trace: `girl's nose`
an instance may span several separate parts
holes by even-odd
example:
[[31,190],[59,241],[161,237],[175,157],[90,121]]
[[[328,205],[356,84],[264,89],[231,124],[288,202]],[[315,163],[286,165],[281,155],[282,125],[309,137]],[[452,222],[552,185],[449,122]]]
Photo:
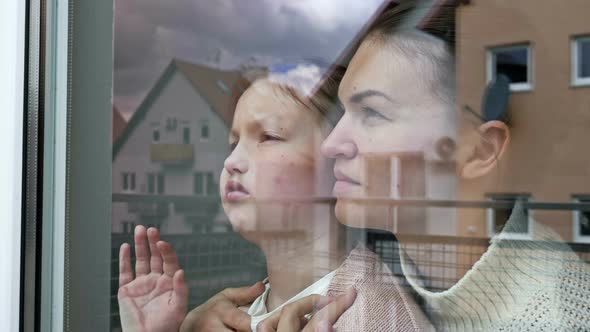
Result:
[[235,149],[230,156],[226,159],[224,163],[224,167],[228,173],[232,175],[237,174],[245,174],[248,170],[248,164],[247,159],[242,157]]

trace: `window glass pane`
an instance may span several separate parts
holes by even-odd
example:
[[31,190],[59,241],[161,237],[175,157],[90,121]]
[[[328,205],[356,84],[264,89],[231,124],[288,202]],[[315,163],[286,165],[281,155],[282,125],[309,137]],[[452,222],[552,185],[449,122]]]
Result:
[[203,173],[202,173],[199,172],[194,174],[194,191],[193,189],[194,194],[203,194],[204,192],[204,180]]
[[[168,249],[164,241],[175,250],[173,271],[184,270],[183,278],[173,279],[189,290],[181,294],[187,308],[164,306],[153,299],[134,297],[144,316],[172,331],[179,331],[179,322],[225,288],[248,286],[266,279],[258,294],[242,304],[231,303],[224,315],[239,307],[251,318],[250,329],[254,331],[266,312],[281,313],[281,305],[312,293],[338,295],[351,286],[358,286],[357,305],[336,324],[335,331],[385,331],[417,323],[423,330],[509,330],[514,326],[526,326],[532,330],[589,330],[560,301],[580,292],[590,256],[585,236],[590,236],[587,213],[573,214],[579,207],[572,202],[588,191],[590,158],[585,145],[590,139],[590,96],[585,86],[573,89],[559,77],[572,73],[567,41],[584,32],[590,5],[554,6],[540,2],[533,7],[516,2],[507,8],[498,1],[420,1],[420,7],[398,12],[397,1],[290,1],[282,0],[153,2],[115,0],[114,107],[122,131],[113,145],[113,174],[111,328],[115,332],[133,319],[124,291],[154,288],[144,281],[141,261],[149,256],[156,266],[142,265],[165,285],[174,284],[157,257]],[[588,75],[587,55],[590,43],[579,41],[580,76]],[[508,76],[513,86],[489,83],[485,74]],[[534,79],[539,81],[534,92],[513,93]],[[573,22],[546,21],[546,12],[555,12]],[[399,307],[416,309],[414,313],[388,314]],[[461,313],[455,306],[466,298],[473,299]],[[487,121],[489,114],[502,114],[501,121]],[[462,292],[461,285],[484,292]],[[126,265],[135,273],[119,275]],[[189,330],[205,329],[194,321]],[[549,319],[541,307],[561,320]],[[575,325],[562,327],[562,319]],[[207,318],[217,313],[203,310]],[[571,297],[572,303],[587,301]]]
[[123,176],[123,190],[128,190],[129,188],[129,174],[127,173],[123,173],[122,178]]
[[583,39],[578,42],[578,77],[583,78],[590,78],[590,39]]
[[148,193],[155,193],[155,178],[154,174],[150,173],[147,175],[148,189]]
[[183,128],[183,143],[185,144],[189,144],[190,142],[190,128]]
[[209,126],[205,124],[201,126],[201,138],[203,139],[207,139],[209,136]]
[[528,54],[529,50],[528,47],[517,47],[507,50],[495,51],[495,66],[496,75],[502,74],[507,76],[512,83],[524,83],[528,82],[528,72],[530,64],[528,62]]
[[590,236],[590,213],[587,211],[585,211],[580,213],[580,235],[583,236]]
[[210,195],[219,195],[218,185],[217,184],[214,178],[214,177],[213,173],[209,172],[208,174],[207,172],[207,194]]
[[158,194],[163,194],[165,190],[165,185],[164,176],[163,174],[159,174],[158,173],[157,178],[158,183],[157,181]]

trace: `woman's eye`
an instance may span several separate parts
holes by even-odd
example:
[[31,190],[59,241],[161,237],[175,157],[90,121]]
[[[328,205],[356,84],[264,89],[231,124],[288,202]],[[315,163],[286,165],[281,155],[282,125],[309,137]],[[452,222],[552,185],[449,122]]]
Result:
[[376,122],[383,120],[387,121],[391,121],[391,119],[385,116],[381,113],[369,107],[364,107],[360,110],[362,110],[363,116],[363,122],[367,124],[376,124]]

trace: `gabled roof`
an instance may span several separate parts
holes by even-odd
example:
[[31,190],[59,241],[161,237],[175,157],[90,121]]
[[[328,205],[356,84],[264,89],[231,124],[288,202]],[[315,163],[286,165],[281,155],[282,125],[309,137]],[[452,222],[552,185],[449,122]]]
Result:
[[113,104],[113,116],[112,137],[112,141],[114,142],[120,137],[124,130],[127,124],[127,122],[118,109]]
[[210,106],[220,117],[228,127],[231,125],[235,105],[240,94],[240,88],[245,81],[239,71],[225,71],[174,59],[166,68],[142,102],[129,121],[125,129],[118,139],[114,142],[113,149],[113,160],[137,126],[142,122],[153,103],[170,80],[174,73],[178,71],[183,74],[193,87],[198,94],[201,95]]

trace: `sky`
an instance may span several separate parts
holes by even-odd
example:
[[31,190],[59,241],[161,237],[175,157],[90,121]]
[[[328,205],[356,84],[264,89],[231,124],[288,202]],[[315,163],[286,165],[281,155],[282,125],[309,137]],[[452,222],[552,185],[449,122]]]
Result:
[[[326,62],[332,61],[352,39],[374,13],[382,0],[167,0],[115,0],[114,104],[127,118],[131,115],[168,64],[174,58],[224,69],[233,69],[244,63],[254,63],[260,65],[270,65],[298,63],[304,60]],[[300,67],[299,73],[305,72],[305,67]]]

